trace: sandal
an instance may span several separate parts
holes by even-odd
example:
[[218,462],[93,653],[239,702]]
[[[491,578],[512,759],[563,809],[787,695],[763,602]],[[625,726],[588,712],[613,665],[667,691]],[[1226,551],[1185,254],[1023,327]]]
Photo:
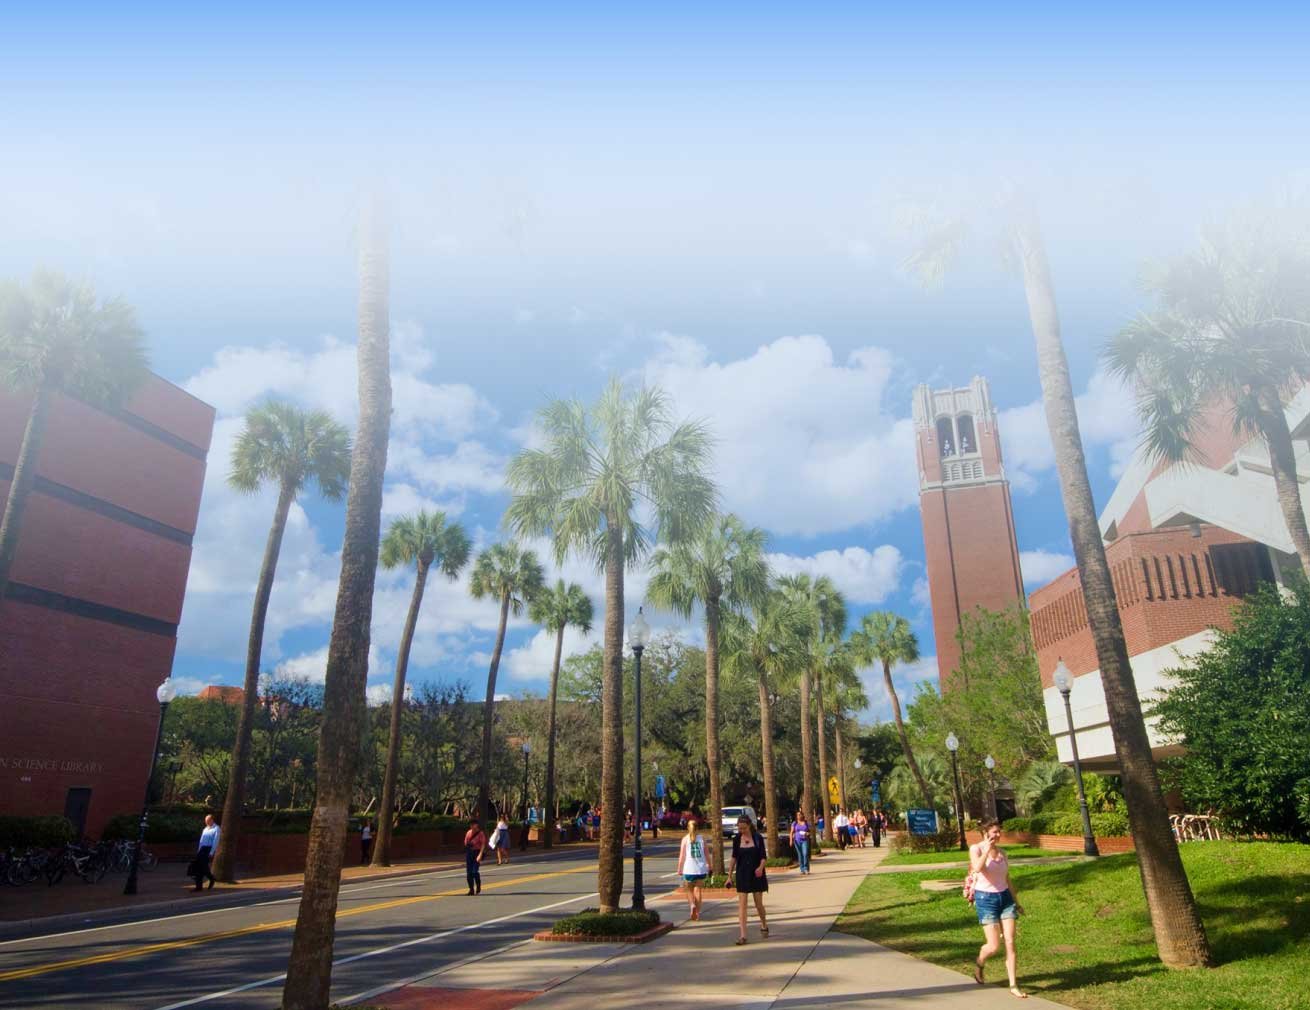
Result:
[[1010,994],[1017,998],[1024,999],[1028,998],[1028,994],[1022,991],[1017,987],[1011,987],[1009,990]]
[[760,928],[761,935],[767,938],[769,935],[769,930],[767,926],[762,925]]
[[975,982],[980,985],[985,984],[984,973],[984,968],[983,963],[975,962],[975,970],[973,976]]
[[740,937],[735,941],[735,945],[739,946],[747,944],[747,937]]

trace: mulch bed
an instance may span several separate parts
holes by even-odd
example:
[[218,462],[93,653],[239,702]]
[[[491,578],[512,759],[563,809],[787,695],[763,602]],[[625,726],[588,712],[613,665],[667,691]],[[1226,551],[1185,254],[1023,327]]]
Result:
[[548,930],[533,934],[533,940],[553,942],[612,943],[626,943],[631,944],[644,943],[659,937],[675,928],[673,922],[662,922],[638,934],[618,936],[611,936],[576,934],[555,934]]

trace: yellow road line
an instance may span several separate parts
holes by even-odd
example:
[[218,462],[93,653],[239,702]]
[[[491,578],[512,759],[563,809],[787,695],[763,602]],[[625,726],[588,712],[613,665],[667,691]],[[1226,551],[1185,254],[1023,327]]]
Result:
[[[146,945],[108,953],[36,965],[29,967],[0,972],[0,982],[19,980],[71,969],[133,958],[155,953],[192,947],[236,937],[280,929],[295,927],[296,918],[257,924],[236,929],[200,935],[194,937]],[[431,894],[391,900],[338,911],[336,917],[338,919],[456,896],[467,895],[466,889],[454,889]],[[485,885],[484,890],[496,889],[584,872],[594,872],[597,867],[593,865],[548,872]]]

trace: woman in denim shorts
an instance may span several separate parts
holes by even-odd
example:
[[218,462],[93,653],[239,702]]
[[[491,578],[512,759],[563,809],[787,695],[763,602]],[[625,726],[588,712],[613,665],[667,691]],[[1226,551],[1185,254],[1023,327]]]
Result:
[[1017,985],[1015,943],[1017,916],[1023,911],[1017,902],[1009,876],[1008,859],[998,844],[1001,832],[998,820],[990,819],[982,823],[983,839],[970,847],[970,870],[972,877],[975,908],[985,935],[985,942],[980,949],[974,974],[975,982],[984,984],[984,964],[989,957],[998,952],[1003,935],[1007,971],[1011,994],[1019,998],[1028,998]]

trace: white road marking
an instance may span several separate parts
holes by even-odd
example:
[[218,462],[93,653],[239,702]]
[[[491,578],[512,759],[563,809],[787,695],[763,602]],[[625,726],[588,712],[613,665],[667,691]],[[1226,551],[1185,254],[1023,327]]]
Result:
[[[579,895],[551,904],[479,922],[473,923],[388,946],[334,960],[333,968],[356,961],[392,952],[409,947],[512,920],[597,896],[598,891],[583,895]],[[156,1008],[156,1010],[178,1010],[278,982],[286,979],[286,972],[276,976],[263,979],[240,986]],[[357,997],[350,997],[347,1002],[353,1001]]]

